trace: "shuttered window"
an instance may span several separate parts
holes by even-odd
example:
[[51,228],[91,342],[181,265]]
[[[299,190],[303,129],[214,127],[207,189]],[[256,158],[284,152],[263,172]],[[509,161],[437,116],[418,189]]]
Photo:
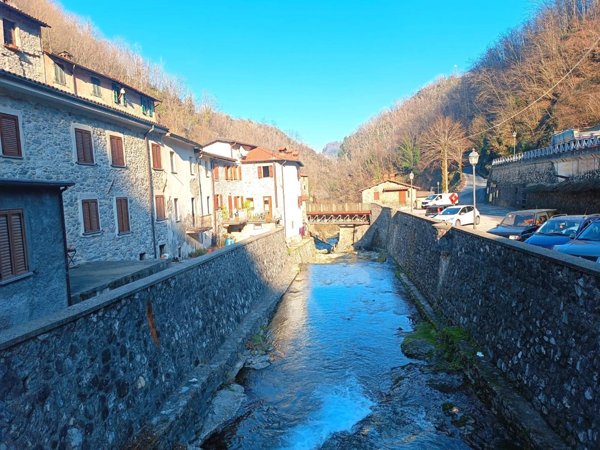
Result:
[[6,210],[0,212],[0,280],[5,280],[28,272],[28,265],[26,248],[25,229],[22,210]]
[[176,197],[173,201],[174,217],[175,221],[180,221],[179,211],[178,204],[178,200]]
[[82,214],[83,218],[84,234],[98,233],[100,230],[98,203],[97,199],[87,199],[82,201]]
[[123,234],[131,232],[130,226],[129,217],[128,203],[128,199],[124,197],[116,198],[117,226],[118,224],[118,234]]
[[160,195],[156,195],[158,196],[155,196],[156,218],[158,220],[164,220],[166,219],[165,206],[164,196]]
[[96,96],[97,97],[102,97],[101,82],[100,78],[95,77],[91,77],[92,91],[92,95]]
[[5,45],[15,47],[16,45],[16,26],[15,22],[10,21],[6,19],[3,19],[3,37]]
[[161,150],[161,146],[158,144],[153,143],[151,147],[152,149],[152,165],[153,169],[162,169]]
[[90,131],[76,128],[75,131],[75,136],[77,156],[77,162],[81,164],[93,164],[94,160],[92,144],[92,137]]
[[125,167],[125,162],[123,146],[123,141],[121,137],[117,136],[110,136],[110,141],[111,157],[112,165],[118,167]]
[[63,85],[66,85],[66,79],[65,75],[64,66],[63,65],[58,63],[54,63],[54,67],[55,83]]
[[5,114],[0,114],[0,142],[2,149],[2,155],[9,157],[22,157],[19,127],[18,122],[18,117],[13,115]]
[[273,177],[273,167],[271,166],[259,166],[258,169],[258,177],[261,178],[269,177]]
[[213,179],[215,180],[219,180],[219,167],[218,165],[214,165],[212,171],[213,175]]

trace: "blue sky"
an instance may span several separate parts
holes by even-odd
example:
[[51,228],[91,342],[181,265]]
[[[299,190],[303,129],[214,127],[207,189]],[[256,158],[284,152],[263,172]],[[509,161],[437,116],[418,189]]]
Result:
[[271,0],[162,0],[104,0],[100,1],[60,0],[68,11],[90,19],[105,37],[123,39],[152,61],[161,63],[166,71],[183,79],[198,99],[205,93],[215,99],[217,109],[235,117],[274,124],[286,132],[292,132],[318,152],[328,142],[341,139],[352,132],[362,123],[439,76],[464,71],[504,33],[525,21],[535,11],[533,0],[432,0],[428,1],[382,0],[305,0],[301,1]]

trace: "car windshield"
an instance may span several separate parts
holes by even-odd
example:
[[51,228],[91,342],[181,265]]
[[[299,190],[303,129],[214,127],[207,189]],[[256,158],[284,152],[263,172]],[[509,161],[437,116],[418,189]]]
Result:
[[583,219],[560,218],[562,219],[554,219],[550,220],[543,224],[537,232],[537,234],[550,235],[564,235],[568,236],[572,234],[576,233]]
[[535,214],[530,214],[508,213],[502,221],[500,225],[507,226],[529,226],[535,224]]
[[425,200],[431,200],[435,199],[436,195],[435,194],[427,196]]
[[595,221],[585,228],[577,237],[578,240],[600,241],[600,221]]
[[461,209],[462,208],[450,207],[448,208],[446,208],[442,213],[441,211],[440,215],[453,215],[458,214]]

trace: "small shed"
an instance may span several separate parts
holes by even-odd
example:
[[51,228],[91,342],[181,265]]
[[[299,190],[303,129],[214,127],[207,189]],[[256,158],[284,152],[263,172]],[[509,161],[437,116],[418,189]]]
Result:
[[402,182],[391,180],[387,180],[361,190],[362,198],[362,203],[379,203],[394,206],[410,206],[412,200],[414,205],[419,187]]
[[47,315],[68,306],[69,292],[67,249],[62,197],[62,192],[74,183],[10,180],[0,179],[0,330],[7,329]]

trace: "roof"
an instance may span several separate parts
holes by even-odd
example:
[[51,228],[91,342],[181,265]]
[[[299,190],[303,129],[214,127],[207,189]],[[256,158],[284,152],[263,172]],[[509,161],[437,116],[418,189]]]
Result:
[[4,2],[5,1],[0,1],[0,7],[3,7],[22,16],[31,21],[43,27],[50,28],[52,28],[48,24],[40,20],[9,4]]
[[[361,189],[360,192],[364,191],[365,190],[370,189],[376,186],[386,183],[394,183],[394,184],[406,187],[411,187],[411,185],[407,183],[397,181],[393,180],[385,180],[377,183],[368,187]],[[411,188],[416,189],[420,190],[421,189],[417,186],[413,184]]]
[[238,161],[234,158],[231,158],[215,154],[202,150],[201,155],[202,156],[207,156],[211,158],[218,159],[231,162],[236,162]]
[[132,114],[96,101],[88,99],[60,89],[45,83],[35,80],[1,69],[0,70],[0,78],[10,79],[28,86],[32,86],[42,90],[68,98],[74,99],[80,103],[90,105],[96,108],[103,109],[123,117],[130,119],[148,126],[152,126],[165,130],[169,130],[166,126],[144,119]]
[[161,101],[155,97],[144,92],[137,88],[131,86],[117,79],[103,73],[97,71],[88,67],[82,65],[70,59],[51,52],[44,51],[44,53],[53,59],[57,59],[65,63],[79,67],[85,70],[95,74],[106,78],[119,84],[119,85],[135,91],[143,95],[144,96],[159,102]]
[[0,186],[8,186],[42,188],[54,188],[69,187],[74,185],[75,183],[71,182],[59,181],[48,181],[26,180],[18,180],[0,179]]
[[203,148],[202,147],[202,145],[186,137],[176,134],[177,133],[168,132],[165,137],[180,141],[184,143],[199,149]]
[[301,166],[303,166],[302,162],[298,158],[298,153],[287,150],[287,148],[281,148],[276,151],[274,151],[260,147],[256,147],[247,154],[242,160],[243,163],[255,163],[270,162],[281,161],[297,163]]
[[243,146],[248,146],[253,148],[257,148],[258,146],[257,145],[244,143],[238,141],[232,140],[219,139],[215,139],[203,145],[205,147],[213,144],[218,142],[231,144],[232,145],[237,144]]

